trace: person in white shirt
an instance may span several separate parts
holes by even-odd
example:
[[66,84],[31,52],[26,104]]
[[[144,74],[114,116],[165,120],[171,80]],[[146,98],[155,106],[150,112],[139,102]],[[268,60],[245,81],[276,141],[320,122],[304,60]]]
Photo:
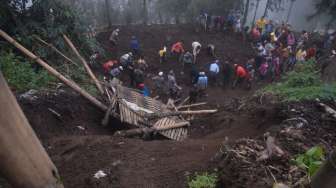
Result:
[[197,56],[200,52],[202,46],[201,45],[199,42],[196,41],[192,43],[193,54],[194,58],[194,64],[196,62],[196,58]]
[[209,80],[211,84],[217,85],[217,81],[218,75],[220,71],[219,64],[219,60],[216,60],[212,63],[211,64],[209,70],[209,74],[210,80]]

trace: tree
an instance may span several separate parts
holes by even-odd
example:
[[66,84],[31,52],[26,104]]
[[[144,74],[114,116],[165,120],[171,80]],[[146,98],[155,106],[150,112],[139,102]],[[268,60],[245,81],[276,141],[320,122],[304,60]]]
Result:
[[286,20],[286,23],[288,23],[292,12],[292,10],[294,3],[296,0],[291,0],[290,4],[290,8],[289,8]]
[[112,26],[111,18],[110,13],[111,9],[110,4],[110,0],[105,0],[106,15],[108,23],[108,27],[111,28]]
[[252,28],[256,20],[257,11],[258,11],[260,3],[260,0],[257,0],[256,8],[255,11],[252,23]]
[[144,25],[147,25],[148,21],[148,11],[147,4],[147,0],[143,0],[143,21]]
[[243,25],[247,24],[246,23],[249,10],[250,0],[246,0],[244,11],[243,23],[242,21]]
[[315,17],[322,14],[326,14],[330,15],[330,19],[327,24],[327,28],[329,28],[336,20],[336,0],[315,0],[316,2],[315,6],[316,10],[316,12],[308,17],[307,19],[310,20]]

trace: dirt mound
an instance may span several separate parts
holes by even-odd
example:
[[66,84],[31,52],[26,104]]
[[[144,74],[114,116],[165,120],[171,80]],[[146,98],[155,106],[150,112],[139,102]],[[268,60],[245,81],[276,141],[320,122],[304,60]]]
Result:
[[324,147],[329,154],[334,148],[332,147],[335,142],[335,127],[330,119],[325,119],[323,113],[315,104],[309,103],[303,104],[292,104],[283,109],[284,113],[288,114],[289,118],[298,116],[306,120],[309,124],[305,124],[303,120],[290,123],[284,122],[270,131],[276,140],[276,145],[280,147],[284,152],[284,156],[274,156],[266,160],[258,160],[266,147],[265,138],[261,136],[254,140],[248,139],[241,139],[235,142],[231,145],[224,146],[217,155],[213,165],[219,169],[221,176],[220,187],[271,187],[275,178],[276,181],[285,183],[291,187],[300,187],[306,183],[301,180],[305,175],[304,171],[296,167],[291,161],[297,155],[303,153],[311,147],[319,145]]

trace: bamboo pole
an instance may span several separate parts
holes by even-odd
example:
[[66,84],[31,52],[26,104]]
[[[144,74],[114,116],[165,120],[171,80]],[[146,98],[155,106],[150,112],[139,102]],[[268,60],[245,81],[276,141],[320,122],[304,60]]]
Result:
[[205,102],[201,102],[203,103],[197,103],[189,105],[185,105],[183,106],[177,107],[177,109],[188,108],[200,106],[208,104]]
[[73,51],[78,57],[83,64],[86,70],[89,75],[93,80],[99,91],[102,95],[104,95],[104,91],[102,86],[99,81],[94,74],[88,65],[86,61],[80,54],[74,45],[71,41],[67,36],[63,34],[63,37],[66,42]]
[[35,61],[48,71],[48,72],[56,77],[80,94],[85,98],[87,99],[93,104],[104,111],[105,111],[109,108],[108,107],[99,101],[84,90],[79,87],[76,83],[71,80],[68,79],[61,74],[56,70],[49,65],[44,61],[31,52],[27,49],[17,42],[2,30],[0,28],[0,36],[1,36],[17,48],[27,56]]
[[216,109],[212,110],[204,110],[192,111],[188,110],[190,111],[177,111],[173,112],[161,113],[148,114],[146,115],[149,120],[154,119],[166,117],[172,116],[185,115],[190,115],[205,114],[209,114],[216,113],[219,111]]
[[0,172],[9,182],[13,187],[24,188],[63,188],[57,169],[51,160],[29,124],[24,114],[18,104],[14,96],[11,92],[0,71],[0,86],[1,90],[0,95],[0,166]]
[[65,55],[60,51],[53,45],[49,43],[48,43],[40,38],[39,36],[35,35],[34,36],[34,37],[36,40],[50,48],[60,55],[69,62],[77,66],[78,66],[75,62]]
[[166,130],[180,128],[185,127],[190,125],[190,123],[188,122],[180,122],[182,123],[178,123],[164,127],[160,127],[156,128],[155,127],[149,128],[140,128],[123,131],[117,131],[115,134],[116,136],[131,137],[145,134],[146,133],[152,133],[158,131],[164,131]]

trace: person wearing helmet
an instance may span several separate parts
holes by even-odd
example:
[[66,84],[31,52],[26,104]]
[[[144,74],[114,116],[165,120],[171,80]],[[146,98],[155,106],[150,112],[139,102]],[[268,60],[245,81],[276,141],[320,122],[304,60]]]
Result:
[[164,89],[166,88],[164,88],[165,82],[164,74],[163,72],[159,72],[158,75],[153,77],[152,79],[154,83],[156,93],[160,96],[164,94],[165,93]]
[[234,82],[233,85],[233,89],[239,85],[243,84],[247,76],[247,72],[243,66],[236,64],[234,65],[235,69],[235,77],[236,77]]
[[138,39],[134,36],[133,35],[130,43],[130,47],[134,55],[138,55],[140,51],[140,45]]
[[120,30],[118,27],[117,29],[113,30],[113,31],[110,36],[109,39],[112,45],[117,45],[117,42]]

